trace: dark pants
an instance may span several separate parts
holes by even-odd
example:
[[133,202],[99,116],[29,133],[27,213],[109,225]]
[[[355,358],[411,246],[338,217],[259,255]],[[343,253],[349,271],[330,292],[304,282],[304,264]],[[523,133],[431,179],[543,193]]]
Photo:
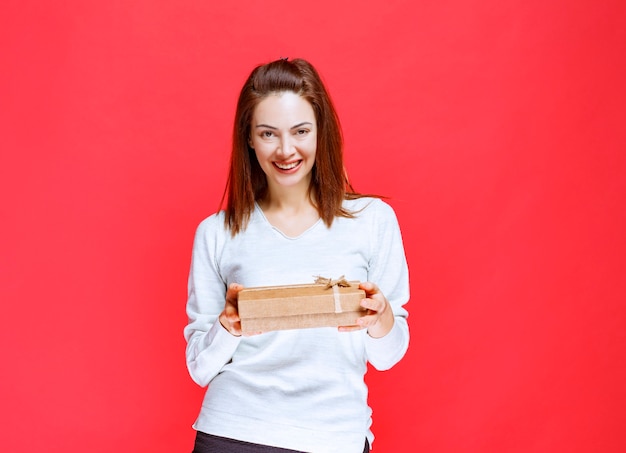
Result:
[[[193,453],[305,453],[294,450],[286,449],[275,447],[262,445],[211,435],[198,431],[197,432]],[[363,453],[369,453],[369,443],[366,438]]]

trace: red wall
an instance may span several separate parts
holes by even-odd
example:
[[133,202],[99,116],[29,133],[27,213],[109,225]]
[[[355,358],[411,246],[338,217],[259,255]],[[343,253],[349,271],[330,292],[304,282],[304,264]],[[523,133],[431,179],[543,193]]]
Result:
[[5,0],[0,7],[0,189],[1,411],[0,450],[10,452],[190,452],[195,418],[203,395],[187,375],[184,359],[186,281],[193,233],[198,222],[216,209],[223,190],[234,106],[239,87],[253,66],[281,56],[308,58],[320,69],[334,97],[344,125],[349,169],[357,189],[388,195],[402,225],[411,274],[411,347],[405,359],[392,371],[369,374],[377,452],[626,452],[625,424],[626,180],[625,88],[626,10],[622,1],[479,1],[291,2],[242,0],[234,4],[195,0],[54,2]]

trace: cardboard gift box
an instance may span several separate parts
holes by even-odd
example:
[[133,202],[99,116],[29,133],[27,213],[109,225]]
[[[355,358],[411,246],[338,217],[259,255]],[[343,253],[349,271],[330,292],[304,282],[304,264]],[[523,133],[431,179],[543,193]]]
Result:
[[318,278],[318,283],[280,286],[246,288],[240,291],[238,297],[238,309],[243,333],[265,332],[278,330],[297,329],[317,327],[336,327],[344,325],[354,325],[357,318],[365,315],[367,310],[360,306],[360,302],[365,296],[365,292],[359,288],[359,282],[347,282],[342,277],[338,280],[322,279]]

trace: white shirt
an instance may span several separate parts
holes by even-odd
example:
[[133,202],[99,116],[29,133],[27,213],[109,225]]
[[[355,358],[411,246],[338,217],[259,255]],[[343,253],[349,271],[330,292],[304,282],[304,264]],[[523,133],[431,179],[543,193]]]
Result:
[[[366,436],[373,442],[371,430],[371,410],[367,404],[367,388],[363,380],[368,361],[378,370],[388,369],[403,357],[410,342],[405,309],[401,306],[409,300],[408,270],[398,223],[391,207],[378,199],[364,198],[344,202],[344,207],[357,214],[353,219],[337,217],[329,229],[321,220],[297,237],[287,237],[269,223],[257,205],[246,229],[233,238],[225,228],[223,211],[202,221],[197,230],[192,255],[187,308],[189,322],[184,331],[187,342],[186,358],[190,375],[197,384],[208,387],[195,428],[206,433],[256,443],[309,452],[361,453]],[[378,285],[393,309],[395,320],[393,328],[385,337],[377,339],[368,336],[366,330],[344,333],[334,328],[319,328],[270,332],[250,337],[235,337],[222,327],[217,318],[224,308],[226,287],[235,281],[245,287],[313,283],[315,275],[336,278],[344,274],[347,280],[369,281]]]

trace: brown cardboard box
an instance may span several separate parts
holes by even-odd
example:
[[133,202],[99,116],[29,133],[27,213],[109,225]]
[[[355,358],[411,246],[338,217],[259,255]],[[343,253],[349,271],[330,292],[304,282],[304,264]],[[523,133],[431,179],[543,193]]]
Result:
[[359,282],[347,282],[343,281],[350,286],[330,286],[322,283],[280,286],[246,288],[240,291],[238,297],[238,309],[243,333],[265,332],[269,331],[318,327],[335,327],[345,325],[354,325],[357,318],[365,315],[366,311],[360,306],[360,302],[365,296],[365,292],[358,287]]

